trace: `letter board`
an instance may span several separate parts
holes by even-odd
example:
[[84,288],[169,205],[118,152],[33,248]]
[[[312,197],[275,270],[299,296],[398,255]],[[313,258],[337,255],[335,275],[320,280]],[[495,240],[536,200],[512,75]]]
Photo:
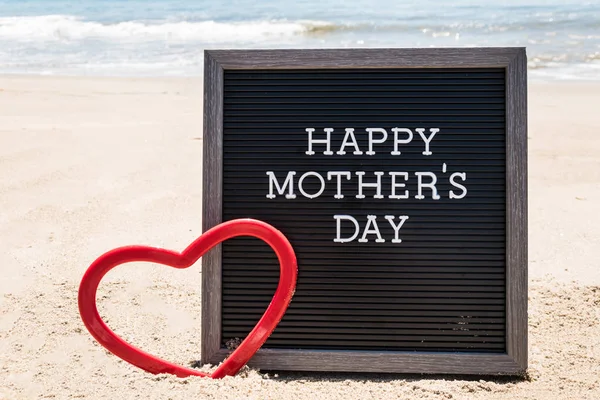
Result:
[[[526,164],[526,69],[524,49],[414,49],[206,51],[205,55],[204,192],[203,229],[237,218],[256,218],[273,225],[288,237],[298,256],[298,284],[292,303],[275,331],[249,364],[263,369],[484,374],[521,374],[527,367]],[[227,342],[244,338],[263,314],[278,284],[279,267],[274,251],[256,238],[235,238],[210,251],[203,262],[203,361],[216,363],[228,355]]]

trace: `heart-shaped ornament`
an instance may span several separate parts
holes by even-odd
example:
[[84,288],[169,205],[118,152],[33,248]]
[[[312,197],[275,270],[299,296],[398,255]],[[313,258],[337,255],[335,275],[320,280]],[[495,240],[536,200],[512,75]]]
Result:
[[[181,253],[169,250],[144,246],[128,246],[115,249],[102,255],[92,263],[84,275],[79,287],[78,302],[81,317],[87,329],[100,344],[118,357],[151,373],[168,373],[183,377],[192,375],[205,377],[220,378],[229,375],[235,375],[261,347],[281,320],[290,302],[295,290],[297,275],[297,262],[293,248],[285,236],[269,224],[254,219],[237,219],[220,224],[204,233]],[[132,346],[117,335],[107,326],[98,313],[96,302],[97,288],[105,274],[118,265],[130,262],[148,262],[162,264],[173,268],[184,269],[192,265],[211,248],[228,239],[240,236],[252,236],[262,240],[271,246],[277,255],[280,265],[280,280],[272,300],[259,322],[234,352],[211,374],[180,366],[161,359]]]

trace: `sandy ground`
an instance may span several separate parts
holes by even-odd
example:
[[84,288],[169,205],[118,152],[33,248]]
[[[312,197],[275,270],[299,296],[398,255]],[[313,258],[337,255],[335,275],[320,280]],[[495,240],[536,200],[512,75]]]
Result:
[[[109,354],[93,340],[81,323],[76,303],[78,283],[89,264],[107,249],[127,244],[146,244],[181,250],[201,233],[202,84],[200,79],[110,79],[0,76],[0,347],[0,399],[75,398],[106,399],[120,398],[311,399],[391,398],[458,399],[599,399],[600,389],[600,85],[579,83],[530,83],[529,155],[530,177],[530,305],[530,369],[527,379],[409,376],[399,375],[296,373],[267,373],[245,368],[239,376],[216,380],[147,374]],[[200,265],[181,271],[155,266],[132,264],[109,273],[99,290],[99,309],[116,332],[134,344],[170,360],[188,365],[199,359]]]

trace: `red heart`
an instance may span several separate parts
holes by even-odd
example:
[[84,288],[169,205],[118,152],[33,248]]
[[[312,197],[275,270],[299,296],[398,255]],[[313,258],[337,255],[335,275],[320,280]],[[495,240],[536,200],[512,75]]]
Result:
[[[223,223],[207,231],[180,253],[169,250],[144,246],[128,246],[115,249],[104,254],[92,263],[84,275],[80,284],[78,300],[80,313],[85,326],[96,340],[108,350],[122,359],[151,373],[169,373],[182,377],[193,375],[216,378],[221,378],[227,375],[235,375],[259,349],[268,338],[283,316],[290,302],[295,290],[297,274],[297,262],[293,248],[285,236],[269,224],[257,220],[247,219],[239,219]],[[272,301],[258,323],[236,350],[211,374],[204,373],[177,365],[151,355],[127,343],[112,331],[104,322],[99,315],[96,304],[96,293],[101,280],[107,272],[118,265],[130,262],[153,262],[180,269],[188,268],[210,249],[221,242],[237,236],[251,236],[259,238],[271,246],[277,254],[280,264],[280,280]]]

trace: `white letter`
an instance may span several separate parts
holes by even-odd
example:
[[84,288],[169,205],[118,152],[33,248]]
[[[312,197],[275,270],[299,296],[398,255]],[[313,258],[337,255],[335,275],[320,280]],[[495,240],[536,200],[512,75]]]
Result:
[[402,227],[404,223],[409,217],[407,216],[399,216],[400,220],[398,224],[396,225],[395,226],[394,221],[395,217],[392,215],[386,215],[385,218],[387,219],[394,230],[395,234],[395,238],[392,241],[392,243],[401,243],[402,241],[398,236],[400,228]]
[[[391,155],[400,155],[401,153],[398,149],[398,144],[403,143],[401,144],[406,144],[411,142],[413,138],[413,134],[411,130],[407,128],[392,128],[392,132],[394,133],[394,151],[391,152]],[[407,139],[403,140],[398,139],[398,133],[399,133],[402,132],[409,134],[408,135]]]
[[[309,171],[302,175],[298,183],[298,187],[301,194],[310,199],[315,198],[321,195],[323,192],[325,188],[325,182],[322,176],[319,174],[315,172]],[[320,181],[321,183],[321,187],[319,191],[315,194],[311,195],[305,192],[303,188],[303,183],[304,179],[308,176],[313,176],[317,177]]]
[[[344,150],[346,146],[351,145],[353,146],[355,150],[354,150],[353,154],[356,155],[362,155],[363,153],[359,148],[358,144],[354,135],[354,129],[352,128],[346,128],[346,133],[339,151],[337,151],[338,156],[339,155],[345,155],[346,153]],[[347,143],[349,138],[351,139],[351,143]]]
[[293,192],[293,176],[297,173],[294,171],[289,171],[287,176],[284,182],[283,187],[280,186],[273,172],[268,170],[266,173],[269,177],[269,194],[265,196],[270,199],[277,197],[273,193],[273,185],[274,183],[279,194],[282,195],[284,194],[286,186],[290,185],[289,186],[289,193],[285,197],[289,199],[293,199],[297,197]]
[[417,131],[422,138],[425,143],[425,151],[421,154],[426,155],[432,155],[432,152],[429,151],[429,144],[435,135],[436,133],[440,131],[440,129],[436,128],[430,128],[430,131],[431,135],[427,138],[426,138],[424,133],[425,129],[423,128],[416,128],[415,130]]
[[462,172],[464,173],[454,172],[450,177],[450,183],[454,186],[463,190],[462,194],[458,195],[455,195],[453,191],[451,189],[449,193],[449,198],[452,199],[461,199],[465,197],[467,193],[467,191],[466,187],[454,181],[454,177],[456,176],[460,177],[463,181],[466,181],[466,173]]
[[[367,217],[368,219],[363,235],[358,241],[361,242],[368,242],[368,239],[366,239],[366,235],[370,233],[375,233],[378,238],[374,242],[381,243],[386,241],[382,238],[378,228],[378,226],[376,222],[377,217],[373,215],[368,215]],[[373,225],[373,229],[369,229],[370,225]]]
[[316,153],[312,149],[313,143],[317,144],[321,143],[327,145],[327,149],[322,153],[325,155],[331,155],[334,153],[330,149],[330,145],[331,133],[335,129],[331,128],[325,128],[324,130],[326,134],[326,139],[319,140],[313,139],[313,132],[316,130],[313,128],[305,128],[306,132],[309,134],[308,143],[308,150],[304,153],[308,155],[313,155]]
[[[353,241],[357,237],[359,233],[359,225],[356,219],[349,215],[334,215],[334,219],[336,219],[336,229],[337,235],[333,242],[344,243]],[[353,222],[355,227],[355,231],[354,235],[349,238],[342,239],[340,235],[341,235],[341,219],[345,219]]]
[[381,194],[381,177],[383,174],[383,172],[373,172],[377,177],[377,183],[363,183],[363,177],[366,173],[363,171],[359,171],[355,173],[359,178],[358,187],[358,195],[356,195],[356,198],[362,199],[366,197],[363,193],[363,187],[371,187],[376,188],[376,193],[373,198],[380,199],[384,197]]
[[[382,128],[367,128],[366,131],[368,132],[369,136],[369,150],[365,153],[368,155],[372,155],[377,154],[373,150],[373,144],[376,143],[384,143],[387,139],[388,135],[386,130]],[[373,137],[373,132],[377,132],[382,133],[383,137],[379,140],[375,140]]]
[[387,172],[392,176],[391,185],[391,195],[388,196],[388,198],[393,199],[406,199],[410,196],[408,190],[405,190],[403,195],[396,195],[396,188],[402,188],[406,186],[404,183],[396,183],[396,176],[403,176],[405,181],[409,180],[408,179],[408,173],[406,172]]
[[329,171],[327,174],[327,180],[331,180],[333,176],[337,176],[337,194],[333,196],[335,197],[333,198],[340,199],[344,198],[344,197],[341,193],[341,176],[345,176],[347,180],[351,180],[351,172],[347,171]]
[[[432,192],[432,199],[436,200],[441,199],[437,192],[435,185],[437,181],[437,178],[435,174],[431,172],[415,172],[415,174],[418,178],[418,195],[414,197],[417,199],[424,199],[424,196],[422,194],[422,188],[425,187],[431,188]],[[428,176],[432,179],[430,183],[422,183],[422,176]]]

